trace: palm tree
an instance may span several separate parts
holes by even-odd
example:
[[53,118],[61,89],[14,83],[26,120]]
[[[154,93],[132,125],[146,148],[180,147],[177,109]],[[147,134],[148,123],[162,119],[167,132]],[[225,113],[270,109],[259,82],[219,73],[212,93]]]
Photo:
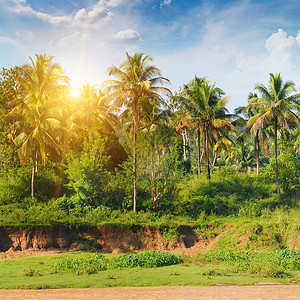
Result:
[[218,140],[216,142],[213,149],[214,159],[212,164],[211,173],[212,174],[215,164],[217,158],[217,154],[219,154],[221,158],[224,153],[229,153],[232,151],[232,147],[233,143],[227,136],[220,136]]
[[[191,118],[197,125],[198,133],[198,140],[197,144],[199,149],[200,141],[200,132],[202,135],[202,140],[207,168],[208,178],[210,181],[210,172],[209,151],[214,138],[215,142],[222,136],[224,136],[224,132],[230,130],[234,130],[234,126],[230,122],[226,120],[229,116],[225,107],[228,101],[228,97],[224,97],[224,92],[219,88],[215,87],[216,84],[210,85],[208,79],[195,76],[194,80],[184,86],[182,96],[181,94],[181,99]],[[198,155],[198,162],[199,160],[199,153]]]
[[277,152],[277,138],[279,126],[290,132],[289,122],[300,125],[300,121],[295,112],[299,110],[300,107],[297,101],[300,97],[300,94],[292,94],[296,92],[295,84],[291,81],[283,82],[282,78],[280,73],[271,73],[268,87],[267,87],[261,83],[256,85],[255,88],[261,96],[249,99],[248,110],[253,108],[253,109],[259,112],[249,119],[247,125],[251,127],[251,131],[254,132],[258,129],[267,127],[273,124],[274,128],[275,166],[277,191],[280,200],[281,198],[278,175]]
[[68,82],[68,78],[64,76],[61,67],[57,64],[52,62],[53,57],[47,57],[45,55],[36,55],[36,63],[30,56],[31,65],[26,66],[26,72],[22,81],[24,88],[24,97],[19,99],[10,113],[10,117],[15,120],[14,125],[15,134],[13,140],[19,151],[19,155],[23,165],[31,158],[32,162],[31,197],[34,198],[34,180],[38,165],[39,159],[44,165],[49,155],[53,150],[58,153],[59,149],[54,130],[59,127],[59,111],[58,102],[62,92]]
[[150,99],[161,104],[165,104],[161,94],[171,95],[171,91],[165,87],[157,86],[157,84],[170,84],[169,80],[161,76],[161,71],[156,66],[152,65],[152,57],[141,53],[135,53],[132,57],[126,52],[127,58],[119,67],[111,66],[108,71],[109,76],[115,76],[118,80],[109,80],[104,83],[106,87],[105,92],[106,94],[105,99],[114,100],[111,109],[115,108],[119,108],[123,105],[132,110],[134,123],[133,144],[133,211],[136,211],[136,198],[137,194],[136,183],[137,176],[136,159],[136,147],[137,135],[139,127],[140,113],[140,106],[139,101],[142,97]]
[[[268,144],[267,143],[267,131],[262,128],[257,128],[254,134],[254,146],[255,144],[254,150],[256,159],[256,163],[257,175],[259,175],[259,160],[260,150],[262,146],[264,151],[265,156],[266,156]],[[235,113],[241,115],[242,115],[247,119],[241,119],[243,120],[243,124],[248,122],[248,120],[259,112],[258,109],[260,108],[251,105],[249,106],[250,105],[243,107],[239,107],[235,109]],[[242,133],[238,136],[238,141],[242,139],[242,143],[251,133],[251,127],[247,126]],[[255,93],[250,92],[248,96],[248,101],[251,99],[256,98],[259,96]]]
[[94,123],[101,120],[104,126],[110,131],[114,131],[113,124],[118,128],[119,124],[116,115],[108,111],[109,107],[107,102],[104,98],[104,93],[99,89],[97,90],[95,86],[88,84],[84,84],[81,88],[77,99],[75,105],[74,110],[75,110],[71,117],[73,123],[79,126],[86,128],[91,129]]
[[157,203],[164,195],[167,189],[168,181],[172,173],[171,171],[174,166],[171,162],[166,167],[166,160],[170,155],[170,147],[172,136],[174,136],[175,132],[173,128],[169,126],[169,118],[171,115],[171,111],[160,108],[157,103],[146,98],[141,98],[139,103],[141,108],[141,118],[140,123],[141,133],[140,137],[142,141],[142,152],[144,157],[141,163],[143,171],[142,176],[148,179],[151,189],[152,208],[155,210]]
[[[195,83],[193,81],[184,86],[183,90],[177,95],[173,97],[173,99],[179,108],[176,112],[177,117],[176,120],[178,124],[176,131],[182,135],[183,141],[184,161],[190,162],[190,153],[189,149],[188,132],[196,130],[197,135],[196,140],[197,148],[198,176],[201,172],[201,161],[203,156],[204,150],[200,156],[200,138],[199,119],[193,119],[190,114],[189,108],[186,107],[186,102],[182,98],[188,97],[186,89],[189,85],[192,89]],[[197,84],[199,85],[204,82],[208,82],[208,79],[203,77],[204,78],[197,78]],[[189,159],[187,160],[187,152],[189,155]],[[191,166],[189,170],[191,173]]]

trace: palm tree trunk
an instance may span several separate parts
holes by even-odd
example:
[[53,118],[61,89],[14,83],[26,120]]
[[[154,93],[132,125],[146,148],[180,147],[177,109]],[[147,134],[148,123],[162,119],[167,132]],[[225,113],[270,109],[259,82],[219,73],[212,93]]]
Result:
[[36,162],[34,158],[33,160],[32,172],[31,183],[31,198],[34,199],[34,185],[35,171],[36,166],[35,168],[35,166]]
[[183,157],[184,155],[183,159],[184,157],[184,162],[188,161],[187,160],[186,149],[186,139],[185,134],[183,131],[182,133],[181,136],[182,134],[183,144]]
[[211,175],[213,172],[214,168],[217,156],[217,153],[215,153],[213,162],[211,170]]
[[136,184],[137,174],[136,157],[136,144],[137,136],[136,127],[134,130],[134,139],[133,156],[133,177],[134,175],[133,182],[133,211],[136,212],[136,201],[137,189]]
[[187,151],[189,166],[189,174],[193,173],[192,172],[191,167],[191,156],[189,144],[189,134],[186,128],[185,129],[186,139]]
[[257,130],[255,138],[255,152],[256,156],[257,170],[257,175],[259,175],[259,154],[260,150],[259,141],[259,130]]
[[204,148],[203,148],[200,159],[200,166],[204,155]]
[[209,157],[209,139],[208,135],[207,124],[205,126],[205,134],[204,132],[205,136],[204,145],[205,155],[207,167],[208,178],[210,182],[211,179],[210,174]]
[[277,190],[279,198],[279,202],[281,199],[281,194],[279,184],[278,168],[277,159],[277,116],[275,116],[275,124],[274,128],[275,132],[275,138],[274,136],[275,142],[275,164],[276,180]]
[[155,194],[154,177],[154,163],[153,152],[152,150],[151,157],[151,195],[153,207],[153,211],[154,210],[156,209],[155,198]]
[[197,151],[198,167],[198,175],[202,174],[201,173],[201,167],[200,152],[200,132],[198,128],[197,130]]
[[135,99],[134,104],[135,102],[134,108],[133,106],[134,120],[134,137],[133,156],[133,174],[134,178],[133,179],[133,211],[136,212],[136,208],[137,190],[137,165],[136,152],[137,136],[138,130],[139,114],[138,99]]
[[207,159],[207,168],[208,176],[209,182],[211,180],[210,171],[209,159]]

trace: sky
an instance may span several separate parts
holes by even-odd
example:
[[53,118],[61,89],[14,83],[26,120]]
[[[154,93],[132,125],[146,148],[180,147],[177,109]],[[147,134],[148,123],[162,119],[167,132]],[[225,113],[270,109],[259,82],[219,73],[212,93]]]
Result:
[[223,89],[230,99],[228,109],[233,112],[234,108],[246,105],[249,92],[253,91],[255,84],[262,82],[267,85],[270,73],[281,73],[284,81],[291,80],[300,88],[300,2],[293,0],[268,0],[264,1],[244,0],[239,1],[225,0],[114,0],[0,0],[0,68],[8,68],[30,63],[29,57],[39,54],[54,56],[54,62],[58,62],[70,78],[73,86],[89,83],[99,85],[105,80],[109,79],[107,72],[108,67],[112,65],[119,66],[126,58],[126,51],[131,55],[139,51],[153,57],[153,62],[171,82],[170,89],[174,92],[196,76],[209,78],[210,82]]

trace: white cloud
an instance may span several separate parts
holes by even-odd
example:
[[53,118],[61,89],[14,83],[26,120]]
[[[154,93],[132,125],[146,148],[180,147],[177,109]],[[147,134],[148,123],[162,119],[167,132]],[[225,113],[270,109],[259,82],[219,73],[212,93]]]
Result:
[[300,57],[300,33],[299,31],[296,37],[288,36],[286,32],[282,29],[278,29],[278,31],[270,36],[265,43],[265,47],[268,52],[268,56],[264,59],[264,65],[269,68],[270,72],[281,72],[287,74],[288,77],[292,76],[299,79]]
[[33,16],[39,19],[49,23],[57,25],[62,24],[73,26],[78,26],[85,27],[91,25],[99,25],[109,20],[113,17],[113,13],[109,10],[108,6],[109,2],[99,0],[90,10],[86,10],[84,7],[76,12],[69,15],[57,16],[53,16],[47,13],[40,12],[34,9],[24,0],[14,0],[11,2],[15,5],[9,9],[16,13],[28,16]]
[[291,49],[296,46],[300,47],[299,46],[300,44],[299,35],[295,38],[291,36],[287,36],[287,33],[282,29],[278,29],[278,31],[277,32],[272,34],[267,40],[265,44],[266,49],[272,54],[273,53],[283,53],[290,50]]
[[138,43],[143,42],[141,36],[138,31],[130,29],[126,29],[128,30],[120,31],[112,37],[115,41],[124,43],[128,44],[128,43],[132,44],[133,43]]
[[261,82],[267,84],[269,77],[269,73],[277,73],[281,72],[284,81],[292,80],[296,83],[296,87],[300,85],[300,30],[296,36],[289,35],[284,30],[280,29],[267,38],[256,44],[257,48],[255,53],[249,53],[248,46],[238,42],[234,43],[228,43],[228,35],[220,35],[218,43],[208,35],[205,35],[198,45],[180,50],[155,55],[155,63],[163,72],[164,76],[171,80],[172,84],[172,91],[176,90],[186,82],[192,79],[194,75],[201,76],[206,76],[219,87],[223,89],[230,97],[230,101],[228,107],[232,112],[236,107],[246,105],[248,93],[254,89],[254,85]]
[[160,7],[161,9],[165,6],[167,6],[171,4],[172,0],[165,0],[160,3]]

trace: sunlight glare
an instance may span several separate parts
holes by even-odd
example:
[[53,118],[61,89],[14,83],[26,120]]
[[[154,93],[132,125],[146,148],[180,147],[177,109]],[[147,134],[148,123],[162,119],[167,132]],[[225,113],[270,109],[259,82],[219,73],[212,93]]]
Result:
[[77,88],[71,88],[71,92],[70,90],[72,96],[74,99],[78,99],[80,96],[80,94],[81,92],[79,87],[75,87]]

